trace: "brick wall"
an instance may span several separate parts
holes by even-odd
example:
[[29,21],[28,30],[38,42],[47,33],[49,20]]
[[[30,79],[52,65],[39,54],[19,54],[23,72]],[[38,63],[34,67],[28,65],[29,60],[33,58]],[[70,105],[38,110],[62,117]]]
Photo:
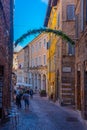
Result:
[[4,71],[3,78],[2,93],[3,93],[2,98],[3,99],[2,102],[2,108],[1,108],[3,111],[3,113],[5,109],[9,107],[10,107],[11,91],[11,76],[12,62],[13,44],[12,46],[13,40],[13,12],[12,14],[13,10],[13,0],[0,0],[0,67],[3,66]]
[[82,1],[77,0],[76,5],[76,13],[75,11],[77,19],[76,20],[76,34],[79,34],[75,36],[77,37],[75,38],[79,39],[76,41],[75,51],[76,50],[75,68],[75,86],[76,94],[75,99],[76,103],[76,107],[82,114],[82,115],[86,120],[87,118],[87,30],[86,15],[86,9],[87,11],[86,7],[87,9],[86,4],[86,0],[84,0],[83,6],[82,8],[82,3],[81,3]]

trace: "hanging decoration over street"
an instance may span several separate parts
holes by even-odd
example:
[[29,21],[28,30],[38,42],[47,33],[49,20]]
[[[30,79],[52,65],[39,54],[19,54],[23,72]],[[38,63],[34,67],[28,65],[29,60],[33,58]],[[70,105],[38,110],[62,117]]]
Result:
[[19,39],[16,40],[15,45],[16,47],[20,42],[24,42],[22,41],[31,35],[38,34],[43,32],[44,33],[53,33],[57,36],[59,36],[73,45],[76,43],[64,33],[63,32],[59,30],[55,30],[48,28],[39,28],[41,29],[37,29],[31,30],[22,35]]

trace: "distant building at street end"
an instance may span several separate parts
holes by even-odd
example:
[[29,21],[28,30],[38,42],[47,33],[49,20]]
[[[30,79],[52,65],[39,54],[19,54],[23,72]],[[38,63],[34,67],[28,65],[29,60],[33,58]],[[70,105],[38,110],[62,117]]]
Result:
[[29,48],[29,83],[32,84],[34,90],[37,89],[38,91],[42,90],[46,90],[46,92],[48,92],[47,77],[47,48],[48,38],[48,34],[45,34],[43,33],[38,36],[32,41],[28,44]]
[[24,52],[24,81],[25,83],[29,83],[29,46],[28,45],[23,48]]
[[18,68],[18,56],[17,52],[14,52],[13,55],[13,72],[16,72]]

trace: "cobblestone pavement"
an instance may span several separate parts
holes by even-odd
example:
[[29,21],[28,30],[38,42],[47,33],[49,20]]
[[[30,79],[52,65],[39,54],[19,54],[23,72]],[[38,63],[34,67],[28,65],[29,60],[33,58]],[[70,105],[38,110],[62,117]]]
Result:
[[39,98],[41,97],[35,95],[33,99],[30,100],[30,108],[25,110],[23,106],[24,106],[22,102],[22,109],[18,110],[19,114],[19,118],[14,118],[10,120],[12,121],[6,122],[8,123],[2,125],[0,128],[0,130],[86,130],[83,125],[79,120],[74,114],[67,111],[65,111],[56,105],[43,98]]

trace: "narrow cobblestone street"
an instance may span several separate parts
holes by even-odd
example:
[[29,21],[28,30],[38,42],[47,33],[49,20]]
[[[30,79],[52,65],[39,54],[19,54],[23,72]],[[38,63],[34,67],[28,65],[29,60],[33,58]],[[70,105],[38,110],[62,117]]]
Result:
[[86,130],[82,124],[76,116],[76,115],[65,110],[51,102],[43,98],[40,98],[37,94],[36,96],[35,94],[33,99],[30,99],[30,109],[26,109],[25,111],[24,106],[22,102],[22,109],[18,110],[19,114],[19,121],[14,124],[15,123],[11,121],[9,122],[8,122],[0,127],[0,130]]

